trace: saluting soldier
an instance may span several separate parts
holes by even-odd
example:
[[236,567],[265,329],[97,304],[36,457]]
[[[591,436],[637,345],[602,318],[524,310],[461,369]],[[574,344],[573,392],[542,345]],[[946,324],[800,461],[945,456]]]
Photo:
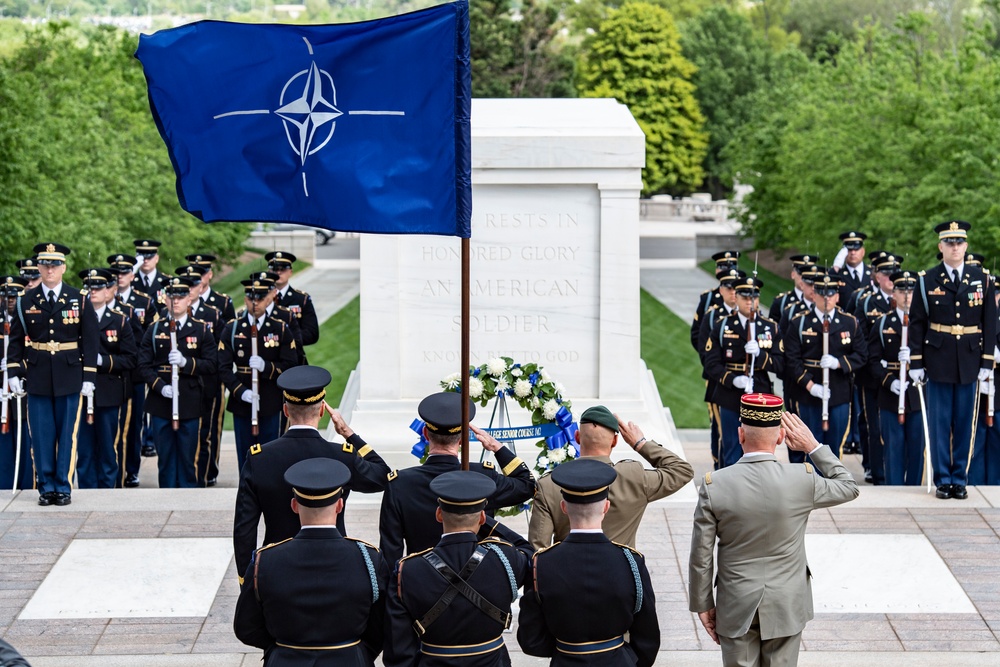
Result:
[[[430,481],[430,489],[437,497],[437,507],[433,516],[443,525],[443,535],[433,548],[406,556],[396,565],[388,592],[387,610],[389,637],[383,660],[385,667],[436,666],[503,667],[511,664],[502,635],[511,623],[511,606],[529,574],[530,545],[522,552],[509,541],[495,535],[480,541],[478,534],[485,523],[487,499],[497,490],[494,481],[479,472],[456,470],[439,475]],[[514,532],[498,524],[501,536]]]
[[[292,512],[287,499],[292,490],[284,478],[285,470],[299,461],[321,457],[335,459],[347,466],[351,476],[342,494],[345,505],[351,491],[376,494],[386,487],[389,468],[375,450],[350,428],[336,410],[329,410],[333,425],[346,442],[337,444],[326,441],[318,431],[320,419],[328,407],[325,401],[326,387],[331,381],[331,373],[320,367],[298,366],[283,372],[277,381],[284,400],[283,412],[288,416],[290,426],[282,436],[261,446],[253,446],[241,471],[236,503],[233,536],[237,572],[244,572],[257,542],[258,523],[262,514],[265,526],[264,544],[278,542],[293,536],[298,530],[298,517]],[[337,526],[342,535],[347,535],[344,509],[337,516]]]
[[746,277],[745,273],[737,269],[733,268],[718,275],[720,283],[718,291],[723,301],[719,304],[711,306],[701,319],[697,342],[700,360],[703,368],[702,377],[706,382],[706,388],[704,399],[708,407],[710,420],[710,449],[713,459],[713,464],[716,469],[721,466],[721,454],[722,440],[719,408],[714,399],[716,382],[710,378],[705,367],[705,347],[713,328],[717,322],[733,313],[736,307],[735,284]]
[[141,262],[133,280],[133,288],[148,295],[159,307],[163,307],[165,303],[164,290],[169,283],[169,277],[158,270],[160,241],[145,239],[136,239],[134,243],[136,258]]
[[[276,382],[281,373],[295,366],[297,345],[286,325],[275,316],[269,296],[274,283],[269,279],[254,273],[251,279],[240,281],[244,287],[245,307],[223,330],[219,342],[219,372],[223,383],[230,393],[226,409],[232,413],[239,470],[243,469],[250,447],[275,440],[279,435],[279,416],[282,410],[282,394]],[[256,371],[258,394],[254,394],[253,379]],[[258,434],[252,433],[256,417]],[[257,403],[256,415],[253,408],[255,399]]]
[[[693,347],[699,352],[703,349],[699,345],[699,334],[704,316],[713,306],[722,306],[724,299],[719,287],[710,290],[706,290],[700,295],[690,329],[691,341]],[[727,250],[715,253],[712,257],[716,264],[716,278],[720,279],[724,276],[729,275],[730,271],[738,268],[739,251]]]
[[577,459],[560,465],[553,470],[552,477],[562,490],[561,508],[569,516],[571,531],[565,540],[535,553],[531,575],[521,600],[517,640],[525,654],[550,658],[552,667],[593,665],[603,667],[611,665],[649,667],[655,663],[660,641],[653,587],[642,554],[630,547],[612,542],[602,531],[602,521],[609,508],[608,491],[616,476],[614,468],[592,459]]
[[[0,388],[0,396],[6,408],[6,419],[0,432],[0,489],[31,489],[34,483],[34,473],[31,458],[26,408],[24,401],[19,401],[4,383]],[[16,301],[25,291],[27,280],[19,276],[1,276],[0,281],[0,346],[7,342],[9,329],[16,314]],[[7,359],[4,355],[0,360],[0,374],[7,369]]]
[[[144,426],[146,421],[145,406],[147,387],[137,366],[131,373],[131,394],[130,401],[123,412],[122,439],[124,454],[119,460],[125,476],[120,484],[128,489],[140,486],[138,474],[140,468]],[[133,335],[139,348],[146,331],[157,317],[161,307],[146,293],[133,289],[134,272],[138,261],[136,257],[122,253],[107,256],[110,270],[117,275],[117,303],[131,310],[130,321],[133,326]],[[151,446],[149,454],[155,454],[155,450]]]
[[26,291],[17,302],[17,313],[12,322],[8,359],[9,389],[16,392],[26,389],[32,451],[40,505],[68,505],[71,501],[72,477],[75,471],[75,449],[78,423],[81,415],[81,396],[94,396],[97,354],[99,349],[97,321],[90,301],[77,289],[62,282],[69,248],[56,243],[42,243],[34,247],[42,278],[41,286]]
[[[160,488],[197,488],[198,425],[202,408],[202,377],[216,374],[218,365],[215,339],[205,323],[189,316],[191,279],[174,276],[164,291],[169,313],[168,318],[154,322],[146,332],[140,349],[139,364],[141,375],[149,387],[145,408],[150,417],[152,436],[157,450]],[[172,384],[173,368],[178,373],[177,394]],[[171,323],[175,328],[176,349],[172,347]],[[177,406],[176,420],[173,408],[175,395]]]
[[284,473],[285,482],[292,488],[291,507],[301,520],[301,528],[293,538],[258,549],[246,570],[235,610],[234,631],[241,642],[264,650],[263,666],[310,665],[320,667],[373,665],[383,646],[386,592],[388,587],[388,568],[375,546],[344,536],[336,528],[337,518],[343,507],[343,491],[351,476],[347,467],[331,458],[301,460]]
[[[430,482],[439,475],[460,468],[459,453],[463,431],[461,395],[455,392],[442,392],[425,397],[418,406],[418,414],[425,424],[423,434],[427,441],[427,458],[423,464],[390,473],[381,506],[379,527],[381,551],[388,562],[396,562],[405,553],[414,553],[433,547],[441,537],[441,525],[433,517],[438,498],[430,488]],[[484,448],[493,453],[500,470],[490,461],[469,463],[470,470],[482,473],[494,481],[498,489],[486,507],[487,515],[492,516],[495,510],[521,504],[533,496],[535,482],[530,470],[517,455],[483,430],[468,424]],[[475,405],[469,400],[469,420],[475,417]]]
[[138,349],[132,326],[126,315],[113,307],[117,289],[116,278],[109,270],[93,268],[80,271],[79,275],[96,314],[99,331],[100,351],[97,356],[96,390],[92,399],[93,414],[80,422],[77,444],[78,454],[78,488],[114,488],[121,485],[120,465],[121,411],[131,395],[131,371],[137,367]]
[[997,329],[997,308],[994,296],[995,289],[982,268],[965,264],[969,222],[954,220],[939,224],[934,228],[939,236],[938,250],[944,255],[942,263],[918,275],[918,284],[911,309],[911,378],[916,382],[928,381],[926,393],[932,461],[937,498],[967,499],[967,471],[976,417],[976,383],[987,381],[994,364],[993,346]]
[[32,257],[19,260],[15,263],[19,271],[19,275],[26,280],[25,290],[32,289],[38,286],[41,282],[41,274],[37,262],[37,258]]
[[770,306],[768,318],[780,325],[785,310],[793,303],[807,301],[803,292],[804,288],[802,272],[805,268],[814,264],[818,261],[816,257],[806,254],[797,254],[789,258],[792,263],[792,268],[790,272],[790,277],[793,282],[793,289],[776,295]]
[[297,258],[292,254],[285,251],[278,251],[265,254],[269,270],[277,275],[275,286],[277,291],[276,304],[288,309],[296,319],[301,333],[301,343],[303,347],[303,357],[305,357],[304,346],[313,345],[319,340],[319,325],[315,307],[309,294],[291,287],[289,283],[293,273],[292,265]]
[[[867,361],[867,342],[857,319],[836,307],[839,299],[839,281],[831,275],[824,275],[813,282],[814,298],[813,309],[800,314],[790,321],[788,329],[782,340],[789,375],[795,378],[797,408],[800,416],[818,440],[825,440],[839,459],[849,431],[853,373]],[[801,462],[804,458],[801,452],[789,451],[790,462]],[[828,418],[824,429],[823,400],[827,400]],[[823,387],[823,370],[828,370],[829,386]],[[828,351],[824,354],[824,338],[828,339]],[[829,331],[824,333],[824,322]]]
[[747,393],[772,393],[772,384],[769,373],[781,374],[784,369],[784,356],[780,349],[777,324],[758,313],[760,290],[764,283],[755,277],[745,277],[735,284],[737,308],[733,313],[717,322],[705,344],[704,353],[706,372],[715,383],[714,401],[719,406],[722,441],[719,469],[734,464],[742,455],[738,431],[740,423],[739,416],[741,397]]
[[[901,375],[901,363],[910,364],[910,345],[902,346],[904,331],[909,335],[908,320],[913,295],[917,281],[917,273],[908,271],[898,271],[890,277],[892,285],[892,309],[875,320],[868,335],[869,359],[869,373],[877,387],[877,403],[879,414],[879,430],[883,451],[884,483],[890,485],[921,485],[924,473],[925,449],[920,400],[916,389],[905,375]],[[903,413],[899,413],[901,392],[904,392]]]
[[205,269],[201,277],[201,290],[200,299],[220,312],[224,324],[235,318],[235,308],[232,299],[227,295],[211,288],[211,281],[214,277],[213,264],[218,259],[215,255],[207,253],[186,254],[185,258],[190,265],[201,267]]

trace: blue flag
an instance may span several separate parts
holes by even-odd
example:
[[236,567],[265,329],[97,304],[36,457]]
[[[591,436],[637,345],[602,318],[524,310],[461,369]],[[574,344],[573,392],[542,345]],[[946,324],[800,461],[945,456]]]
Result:
[[471,206],[469,17],[467,0],[461,0],[408,14],[354,24],[318,25],[245,24],[204,21],[141,36],[136,55],[144,67],[152,113],[176,171],[179,204],[203,221],[266,221],[299,223],[339,231],[470,236]]

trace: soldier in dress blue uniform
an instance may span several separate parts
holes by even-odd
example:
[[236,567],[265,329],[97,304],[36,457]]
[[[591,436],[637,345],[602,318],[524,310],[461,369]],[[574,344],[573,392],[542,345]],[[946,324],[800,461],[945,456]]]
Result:
[[[705,314],[714,306],[720,306],[725,302],[718,286],[711,290],[704,291],[700,296],[692,322],[690,332],[692,346],[700,353],[702,349],[699,345],[699,334]],[[729,275],[730,271],[738,269],[739,251],[727,250],[716,253],[712,257],[716,264],[716,278],[720,279],[724,276]]]
[[[122,442],[123,454],[119,459],[124,472],[124,478],[119,485],[128,488],[138,487],[140,483],[138,475],[140,467],[143,429],[146,421],[145,406],[147,387],[137,367],[131,373],[131,397],[123,412],[122,428],[123,432]],[[110,270],[117,275],[118,291],[116,299],[118,304],[131,310],[130,319],[133,326],[133,333],[138,348],[147,329],[158,316],[160,308],[156,302],[144,292],[133,289],[134,272],[138,261],[136,257],[121,252],[107,257]],[[155,450],[150,446],[150,453],[155,455]]]
[[303,357],[305,357],[304,347],[315,344],[319,339],[319,325],[314,305],[310,296],[306,293],[290,286],[289,281],[292,276],[292,265],[297,258],[293,254],[283,251],[276,251],[265,254],[265,259],[268,263],[268,269],[277,275],[275,286],[277,293],[275,298],[276,304],[288,309],[297,321],[301,334],[301,343],[303,347]]
[[[740,402],[744,393],[772,392],[771,372],[778,374],[784,371],[784,359],[780,350],[777,324],[758,313],[760,292],[763,282],[753,277],[745,277],[735,284],[737,308],[732,314],[716,322],[704,347],[705,369],[711,380],[715,382],[714,402],[719,406],[722,438],[722,449],[718,469],[735,463],[743,455],[738,436]],[[753,373],[751,377],[748,364],[752,364]]]
[[372,665],[383,648],[388,568],[375,546],[343,536],[336,527],[337,518],[343,507],[342,493],[352,474],[341,462],[327,458],[301,460],[284,473],[285,482],[292,488],[291,505],[301,521],[301,529],[293,538],[259,548],[246,569],[235,611],[234,632],[241,641],[264,650],[264,667],[351,667]]
[[[26,407],[23,400],[19,401],[9,392],[5,383],[0,389],[0,397],[4,401],[6,409],[6,421],[0,434],[0,489],[31,489],[34,483],[34,474],[31,458]],[[16,301],[25,291],[27,280],[19,276],[1,276],[0,281],[0,345],[8,339],[7,331],[16,315]],[[7,368],[6,354],[0,360],[0,373]],[[19,456],[16,447],[20,449]]]
[[[223,329],[219,342],[219,371],[223,383],[229,391],[227,410],[232,413],[239,469],[243,469],[250,447],[275,440],[279,435],[279,416],[282,410],[282,395],[276,382],[281,373],[296,365],[297,345],[285,323],[275,317],[270,297],[273,281],[254,273],[252,279],[244,280],[245,308]],[[252,405],[254,398],[252,379],[254,369],[258,377],[258,435],[252,433]],[[255,325],[257,330],[256,354],[254,354],[252,329]]]
[[[292,465],[302,460],[320,457],[335,459],[346,465],[351,475],[343,494],[345,504],[351,491],[366,493],[379,493],[386,487],[389,468],[373,448],[344,421],[339,412],[330,409],[325,400],[325,389],[332,379],[330,373],[321,367],[299,366],[283,372],[277,381],[284,399],[283,411],[289,418],[290,428],[279,438],[263,445],[251,447],[250,454],[241,471],[236,503],[233,536],[237,572],[244,572],[257,542],[258,523],[262,514],[265,522],[264,544],[273,543],[292,537],[298,530],[298,519],[289,506],[287,499],[292,490],[284,480],[284,473]],[[325,440],[317,429],[324,411],[328,411],[338,434],[346,440],[343,444],[336,444]],[[342,535],[347,535],[343,509],[337,516],[337,526]]]
[[802,272],[805,268],[813,265],[818,261],[816,257],[808,254],[797,254],[789,258],[792,263],[792,268],[790,272],[790,277],[794,285],[793,289],[776,295],[770,306],[768,318],[780,325],[785,310],[793,303],[805,301],[804,291],[804,281],[802,277]]
[[943,263],[920,273],[911,309],[911,379],[916,382],[927,380],[926,392],[932,461],[938,498],[967,499],[967,471],[978,404],[976,383],[987,381],[994,364],[993,346],[997,329],[997,308],[994,296],[995,289],[982,268],[965,264],[969,222],[955,220],[938,224],[935,229],[939,236],[938,250],[943,254]]
[[[197,465],[199,422],[203,400],[202,377],[217,373],[217,353],[215,339],[206,324],[189,316],[191,279],[174,276],[164,291],[169,311],[169,318],[154,322],[146,332],[140,348],[139,361],[140,372],[149,389],[145,406],[158,456],[159,484],[160,488],[193,488],[198,486]],[[179,372],[177,399],[178,405],[178,419],[174,423],[172,407],[174,392],[171,381],[173,367]],[[170,321],[176,321],[176,349],[172,349]]]
[[[826,441],[839,459],[850,428],[851,404],[853,373],[867,362],[867,342],[858,320],[837,307],[840,283],[835,277],[828,274],[813,280],[814,306],[812,310],[801,313],[791,320],[782,340],[786,366],[794,380],[798,413],[817,440]],[[828,400],[828,429],[823,429],[822,406],[824,395]],[[828,325],[829,352],[823,354],[824,320]],[[802,462],[801,453],[789,451],[790,462]],[[825,388],[822,382],[823,369],[829,370],[829,389]]]
[[[1000,324],[998,324],[997,340],[994,344],[994,368],[988,381],[979,383],[979,413],[975,431],[973,449],[968,470],[968,485],[975,486],[1000,484],[1000,417],[990,414],[990,406],[996,407],[996,383],[995,362],[1000,356]],[[966,264],[981,266],[985,258],[977,253],[966,253]],[[988,270],[983,269],[994,288],[995,299],[1000,299],[1000,293],[996,288],[996,277],[990,274]],[[995,395],[990,397],[991,386]],[[988,345],[984,340],[984,347]]]
[[601,530],[602,520],[609,507],[608,490],[616,475],[613,468],[593,459],[578,459],[560,465],[552,472],[552,478],[563,490],[562,510],[569,516],[572,531],[565,540],[534,554],[532,574],[521,601],[517,639],[525,654],[550,658],[552,666],[651,667],[655,662],[660,643],[660,634],[655,605],[654,593],[642,554],[626,546],[610,542]]
[[843,265],[831,272],[831,275],[840,281],[839,298],[841,306],[846,307],[851,294],[860,288],[870,286],[872,277],[870,267],[864,264],[865,254],[864,242],[867,238],[866,234],[855,231],[849,231],[838,235],[846,251],[846,259]]
[[135,273],[133,284],[133,288],[144,293],[153,299],[154,303],[161,305],[165,304],[164,291],[169,282],[169,277],[158,270],[160,241],[145,239],[136,239],[134,243],[136,257],[141,263]]
[[[892,309],[875,320],[870,329],[868,337],[869,357],[869,374],[877,387],[877,403],[880,421],[879,429],[884,458],[884,483],[890,485],[920,485],[923,479],[925,459],[921,409],[918,392],[907,377],[901,377],[901,363],[910,363],[910,347],[901,345],[904,329],[909,336],[908,319],[914,290],[917,283],[917,274],[909,271],[898,271],[890,277],[892,285]],[[904,401],[903,423],[899,422],[900,391],[905,392]]]
[[[418,405],[418,414],[425,423],[423,434],[428,443],[426,461],[421,465],[390,473],[382,501],[380,516],[380,547],[386,560],[394,563],[406,553],[413,553],[433,547],[441,537],[441,525],[433,517],[438,498],[430,488],[430,482],[439,475],[460,468],[459,452],[462,438],[461,395],[455,392],[443,392],[428,396]],[[534,496],[535,484],[531,471],[516,454],[480,428],[468,425],[484,448],[493,453],[497,462],[469,463],[470,470],[486,474],[498,487],[485,509],[490,517],[496,509],[519,505]],[[469,420],[475,417],[475,405],[469,400]]]
[[[510,626],[512,605],[529,574],[528,564],[531,548],[521,537],[498,524],[499,535],[480,541],[478,534],[487,520],[485,512],[487,501],[496,490],[495,482],[479,472],[456,470],[439,475],[430,482],[430,489],[437,497],[436,520],[442,524],[444,534],[434,548],[406,556],[396,564],[387,604],[389,639],[383,660],[385,667],[421,666],[502,667],[511,665],[502,632]],[[501,536],[511,536],[523,545],[523,551]]]
[[25,290],[32,289],[38,286],[41,281],[41,276],[37,262],[37,258],[32,257],[19,260],[15,263],[21,277],[26,280]]
[[78,438],[78,483],[80,488],[114,488],[123,481],[119,470],[124,468],[119,458],[121,433],[121,411],[131,397],[131,372],[137,367],[138,349],[132,326],[125,314],[114,307],[117,288],[116,276],[108,269],[84,269],[79,274],[96,314],[99,329],[100,351],[97,357],[96,391],[92,399],[93,414],[80,423]]
[[220,311],[224,325],[235,318],[235,308],[232,299],[227,295],[212,289],[211,281],[214,277],[213,264],[218,259],[215,255],[207,253],[186,254],[185,258],[190,265],[201,267],[205,269],[201,277],[201,293],[200,298],[208,305]]
[[81,396],[93,396],[96,376],[96,360],[99,347],[97,322],[92,304],[79,290],[62,282],[68,248],[59,244],[41,243],[34,248],[42,277],[42,284],[26,292],[17,302],[17,313],[12,322],[8,359],[9,389],[20,392],[24,383],[28,396],[28,411],[32,450],[40,505],[68,505],[71,501],[71,481],[75,470],[77,429],[81,415]]

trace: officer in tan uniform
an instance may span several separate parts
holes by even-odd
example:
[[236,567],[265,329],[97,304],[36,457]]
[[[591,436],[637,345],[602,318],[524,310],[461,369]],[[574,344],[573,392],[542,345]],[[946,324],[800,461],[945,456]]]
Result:
[[[580,458],[595,458],[615,468],[617,477],[610,489],[610,509],[603,523],[604,532],[610,540],[635,548],[637,531],[647,504],[673,494],[693,478],[693,469],[690,464],[655,442],[646,438],[640,428],[632,422],[622,422],[604,406],[595,406],[582,413],[576,439],[580,446]],[[529,526],[529,541],[536,550],[565,539],[570,531],[569,519],[560,509],[561,491],[549,474],[537,481]],[[609,455],[619,441],[619,431],[622,440],[652,466],[653,470],[647,470],[638,460],[625,460],[613,463]]]

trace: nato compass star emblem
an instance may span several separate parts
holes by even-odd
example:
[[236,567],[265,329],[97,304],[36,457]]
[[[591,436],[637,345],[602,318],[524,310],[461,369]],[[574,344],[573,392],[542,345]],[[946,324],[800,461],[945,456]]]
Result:
[[[295,155],[299,157],[302,174],[303,193],[308,197],[308,187],[305,169],[307,158],[327,146],[333,136],[338,119],[346,113],[337,108],[337,92],[332,76],[313,60],[309,67],[292,75],[282,88],[276,109],[257,109],[230,111],[213,116],[214,120],[233,116],[254,115],[275,115],[281,119],[288,143]],[[347,115],[405,116],[405,111],[389,110],[348,110]],[[310,56],[314,56],[313,47],[306,37],[302,37]]]

